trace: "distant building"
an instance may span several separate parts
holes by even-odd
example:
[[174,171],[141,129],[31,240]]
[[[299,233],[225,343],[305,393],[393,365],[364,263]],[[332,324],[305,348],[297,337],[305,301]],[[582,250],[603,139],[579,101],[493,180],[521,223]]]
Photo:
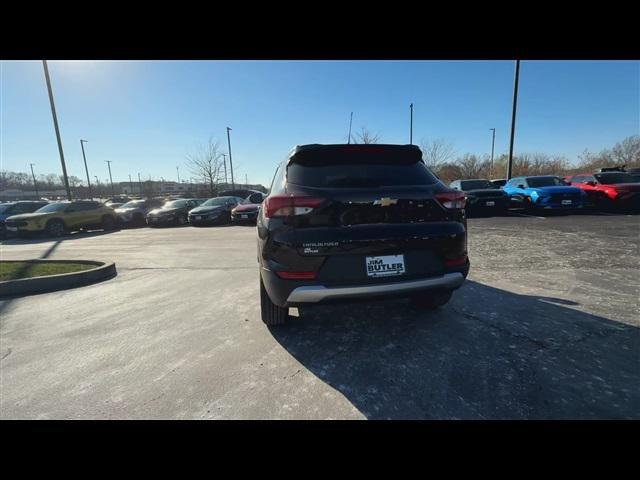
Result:
[[[131,182],[120,182],[114,185],[115,194],[138,195],[204,195],[210,195],[210,186],[204,182],[199,183],[164,181],[146,181],[140,182],[135,181]],[[261,185],[255,185],[235,184],[235,188],[243,188],[266,192],[266,188]],[[232,188],[231,184],[221,183],[213,186],[216,191],[220,191],[227,190]]]
[[44,190],[38,189],[38,195],[36,195],[36,190],[5,189],[0,191],[0,201],[28,200],[32,199],[47,198],[51,199],[66,198],[67,195],[66,190],[62,189],[58,190]]

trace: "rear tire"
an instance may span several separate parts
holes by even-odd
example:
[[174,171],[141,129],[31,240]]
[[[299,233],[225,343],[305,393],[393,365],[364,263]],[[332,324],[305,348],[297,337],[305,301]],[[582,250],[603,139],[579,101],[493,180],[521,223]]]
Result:
[[64,221],[57,219],[53,219],[46,223],[46,231],[49,236],[55,237],[59,237],[63,235],[65,231]]
[[188,220],[186,216],[184,215],[179,215],[175,218],[177,219],[177,224],[181,226],[187,224],[188,222]]
[[134,214],[132,222],[135,227],[141,227],[145,226],[145,220],[143,215],[141,214]]
[[116,227],[116,223],[113,217],[108,215],[106,215],[102,217],[102,227],[104,231],[110,231],[115,229]]
[[452,296],[453,292],[452,290],[439,290],[429,292],[429,291],[414,295],[410,299],[412,305],[418,309],[433,310],[442,306],[449,302]]
[[261,311],[261,317],[263,322],[268,326],[276,326],[285,324],[288,319],[288,308],[276,305],[271,301],[265,288],[261,276],[260,278],[260,289]]

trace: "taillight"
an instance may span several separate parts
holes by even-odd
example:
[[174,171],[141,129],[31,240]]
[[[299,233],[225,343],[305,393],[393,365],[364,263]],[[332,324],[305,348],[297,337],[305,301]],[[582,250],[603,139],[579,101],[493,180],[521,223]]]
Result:
[[307,214],[325,200],[322,198],[292,195],[276,195],[269,197],[265,200],[263,205],[265,217],[269,218],[278,217],[282,217]]
[[282,279],[303,280],[310,280],[316,278],[316,272],[312,271],[296,271],[298,272],[290,271],[275,271],[276,275]]
[[447,259],[444,261],[444,265],[448,267],[457,266],[465,264],[467,260],[467,255],[463,255],[463,256],[457,258],[451,259]]
[[438,201],[447,209],[461,209],[465,207],[465,193],[458,191],[450,192],[437,193],[435,196]]

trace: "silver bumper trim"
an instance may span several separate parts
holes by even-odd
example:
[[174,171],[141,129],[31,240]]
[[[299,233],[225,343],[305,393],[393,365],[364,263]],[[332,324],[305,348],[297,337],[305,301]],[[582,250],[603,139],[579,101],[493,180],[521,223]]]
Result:
[[293,290],[288,296],[287,301],[293,303],[315,303],[327,299],[350,298],[382,294],[390,294],[408,292],[415,290],[433,288],[455,288],[460,286],[464,281],[464,276],[459,272],[445,274],[442,276],[402,282],[373,285],[368,285],[348,287],[332,287],[328,288],[320,285],[306,286],[299,287]]

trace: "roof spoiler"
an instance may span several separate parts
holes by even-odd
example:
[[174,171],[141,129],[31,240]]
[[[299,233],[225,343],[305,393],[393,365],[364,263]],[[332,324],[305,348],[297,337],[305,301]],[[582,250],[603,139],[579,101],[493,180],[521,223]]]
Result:
[[287,164],[296,163],[307,165],[314,165],[358,163],[407,164],[423,162],[421,149],[415,145],[378,144],[310,144],[296,146],[289,154]]

